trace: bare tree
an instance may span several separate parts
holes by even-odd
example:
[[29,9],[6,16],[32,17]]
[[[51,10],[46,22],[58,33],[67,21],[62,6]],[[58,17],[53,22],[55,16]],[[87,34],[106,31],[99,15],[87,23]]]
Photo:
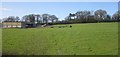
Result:
[[35,17],[35,23],[38,23],[36,24],[41,23],[42,23],[42,16],[38,14],[36,14]]
[[113,14],[112,19],[114,21],[120,21],[120,10],[118,11],[117,12]]
[[55,15],[51,15],[50,18],[51,22],[53,23],[58,21],[58,19]]
[[43,22],[44,23],[48,24],[48,21],[50,18],[49,19],[50,15],[48,14],[42,14]]
[[105,19],[105,15],[108,13],[104,10],[98,9],[100,10],[96,10],[95,13],[94,11],[95,17],[98,21],[99,22],[104,20]]
[[27,23],[35,23],[35,15],[33,14],[28,14],[30,15],[26,15],[22,17],[22,20]]
[[7,22],[16,22],[18,19],[19,21],[19,19],[18,15],[17,17],[13,16],[10,16],[2,19],[4,20],[2,21]]

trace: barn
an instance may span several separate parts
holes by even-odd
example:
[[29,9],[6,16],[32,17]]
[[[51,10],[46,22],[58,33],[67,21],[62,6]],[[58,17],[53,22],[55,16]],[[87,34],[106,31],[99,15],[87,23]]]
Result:
[[27,25],[23,22],[2,22],[2,28],[25,28],[26,26]]

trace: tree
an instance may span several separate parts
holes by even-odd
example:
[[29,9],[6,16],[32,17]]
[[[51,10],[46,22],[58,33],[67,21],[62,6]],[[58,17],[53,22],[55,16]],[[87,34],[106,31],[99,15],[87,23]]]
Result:
[[94,15],[89,15],[87,19],[87,22],[93,23],[98,21],[94,18]]
[[78,11],[74,14],[76,15],[76,19],[80,19],[81,13],[81,11]]
[[89,14],[90,15],[92,14],[90,13],[92,12],[88,11],[84,10],[86,11],[78,11],[75,13],[76,17],[77,20],[78,18],[80,22],[87,22]]
[[7,21],[7,17],[3,18],[2,19],[3,22]]
[[2,21],[7,22],[13,22],[20,21],[19,17],[18,16],[14,17],[16,16],[10,16],[2,19],[4,20]]
[[73,16],[73,19],[75,19],[75,14],[71,14],[70,12],[69,17],[71,20]]
[[42,16],[38,14],[36,14],[35,17],[35,23],[38,23],[36,24],[41,23],[42,23]]
[[90,16],[90,11],[83,11],[83,14],[85,22],[88,22],[88,16]]
[[79,22],[83,22],[84,17],[83,12],[84,11],[78,11],[75,13],[76,17],[76,21]]
[[98,9],[100,10],[96,10],[95,13],[94,11],[95,17],[98,21],[99,22],[104,20],[105,19],[105,15],[108,13],[104,10]]
[[42,14],[43,22],[44,23],[48,24],[48,20],[50,19],[50,15],[48,14]]
[[106,22],[111,21],[111,16],[107,14],[105,17],[104,21]]
[[22,20],[27,23],[31,24],[35,23],[35,15],[33,14],[28,14],[30,15],[26,15],[22,17]]
[[117,12],[113,14],[112,19],[114,21],[120,21],[120,10],[118,11]]
[[48,24],[49,21],[54,22],[55,22],[59,19],[54,15],[46,14],[38,15],[40,14],[28,14],[30,15],[26,15],[22,17],[22,21],[24,22],[33,24],[33,23],[37,24],[44,23]]
[[55,15],[51,15],[50,18],[51,22],[53,23],[58,21],[58,19]]
[[15,21],[18,22],[20,21],[20,19],[17,15]]

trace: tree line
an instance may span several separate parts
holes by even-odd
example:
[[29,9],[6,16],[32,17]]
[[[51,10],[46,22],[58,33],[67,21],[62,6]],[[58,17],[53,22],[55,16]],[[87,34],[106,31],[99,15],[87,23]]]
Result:
[[116,22],[120,21],[120,10],[119,10],[116,12],[111,16],[107,13],[107,11],[100,9],[98,10],[94,11],[96,12],[90,11],[85,11],[87,10],[81,11],[76,11],[78,12],[71,14],[73,13],[69,13],[69,15],[65,17],[65,20],[62,20],[64,24],[65,23],[87,23],[100,22]]
[[48,24],[49,23],[54,23],[58,22],[58,20],[57,16],[48,14],[41,14],[43,15],[37,14],[31,14],[27,15],[24,15],[21,19],[17,16],[10,16],[2,19],[4,23],[5,22],[19,22],[32,23],[33,25],[33,23],[37,24],[44,23]]
[[99,9],[99,10],[94,11],[96,12],[90,11],[85,11],[87,10],[82,11],[78,11],[75,13],[69,13],[69,15],[65,17],[65,19],[61,21],[59,21],[58,17],[56,15],[46,14],[40,14],[42,15],[38,14],[32,14],[24,15],[21,19],[17,16],[10,16],[2,19],[4,23],[5,22],[19,22],[34,23],[39,24],[44,23],[48,24],[49,23],[53,23],[51,24],[57,23],[61,24],[62,23],[89,23],[93,22],[91,23],[96,22],[116,22],[120,21],[120,10],[119,10],[116,12],[111,16],[108,14],[106,10]]

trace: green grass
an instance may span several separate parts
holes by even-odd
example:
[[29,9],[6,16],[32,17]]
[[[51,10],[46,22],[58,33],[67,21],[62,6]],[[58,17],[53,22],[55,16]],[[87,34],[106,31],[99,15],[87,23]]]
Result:
[[117,22],[115,23],[96,23],[78,24],[70,24],[74,27],[70,28],[69,27],[63,28],[37,28],[19,29],[3,29],[3,39],[2,37],[3,45],[3,54],[12,55],[96,55],[116,55],[118,52],[118,24]]

